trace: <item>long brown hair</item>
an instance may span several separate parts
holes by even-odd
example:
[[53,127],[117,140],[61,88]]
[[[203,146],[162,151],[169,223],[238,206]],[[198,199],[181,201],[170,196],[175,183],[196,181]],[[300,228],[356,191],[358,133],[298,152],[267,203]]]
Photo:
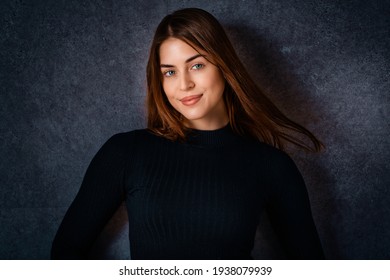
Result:
[[[162,74],[160,68],[159,50],[162,43],[170,37],[182,40],[198,51],[205,51],[208,59],[220,69],[226,81],[225,86],[224,99],[232,129],[235,133],[256,139],[284,150],[286,143],[291,143],[308,151],[319,151],[324,145],[308,130],[285,116],[260,89],[252,79],[238,57],[221,24],[209,13],[201,9],[193,8],[187,8],[175,12],[165,17],[158,26],[151,46],[147,69],[147,93],[148,129],[161,136],[174,140],[180,139],[184,140],[189,129],[184,126],[181,114],[172,107],[167,99],[162,86]],[[305,136],[312,142],[313,146],[307,144],[300,136]]]

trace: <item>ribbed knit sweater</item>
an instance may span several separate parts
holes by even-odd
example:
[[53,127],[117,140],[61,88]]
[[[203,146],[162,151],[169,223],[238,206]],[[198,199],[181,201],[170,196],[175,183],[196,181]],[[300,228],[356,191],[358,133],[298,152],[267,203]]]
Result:
[[186,142],[175,142],[156,135],[147,130],[138,130],[114,135],[102,147],[90,163],[79,191],[64,218],[53,243],[51,257],[55,259],[83,259],[101,231],[121,203],[125,200],[128,213],[131,259],[250,259],[259,217],[263,211],[267,211],[272,225],[289,259],[323,259],[323,253],[317,232],[312,218],[308,195],[303,179],[295,164],[287,154],[266,144],[235,135],[229,125],[220,129],[212,131],[193,130]]

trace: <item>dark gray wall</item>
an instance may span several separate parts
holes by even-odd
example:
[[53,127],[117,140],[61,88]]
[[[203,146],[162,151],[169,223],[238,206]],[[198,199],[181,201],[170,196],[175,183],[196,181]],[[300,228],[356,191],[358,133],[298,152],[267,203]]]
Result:
[[[0,1],[1,45],[0,176],[0,259],[48,259],[52,239],[66,210],[77,192],[89,161],[108,137],[115,133],[144,127],[145,67],[150,42],[156,25],[168,13],[182,7],[196,6],[210,11],[223,23],[239,54],[254,77],[286,114],[311,129],[326,144],[327,150],[320,154],[293,153],[293,157],[305,177],[312,204],[313,213],[327,258],[336,259],[390,259],[389,94],[389,46],[390,1],[301,1],[295,0],[227,1],[216,3],[208,1],[125,1]],[[120,211],[94,248],[94,257],[129,258],[126,216]],[[281,255],[265,217],[261,223],[254,255],[258,258],[275,258]]]

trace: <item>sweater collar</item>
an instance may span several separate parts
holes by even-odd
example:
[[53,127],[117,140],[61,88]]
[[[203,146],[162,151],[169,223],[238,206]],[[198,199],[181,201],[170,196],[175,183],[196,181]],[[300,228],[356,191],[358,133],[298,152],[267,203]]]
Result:
[[233,143],[239,138],[234,133],[229,123],[227,125],[221,128],[214,130],[205,130],[191,129],[187,136],[187,143],[192,144],[204,146],[225,146]]

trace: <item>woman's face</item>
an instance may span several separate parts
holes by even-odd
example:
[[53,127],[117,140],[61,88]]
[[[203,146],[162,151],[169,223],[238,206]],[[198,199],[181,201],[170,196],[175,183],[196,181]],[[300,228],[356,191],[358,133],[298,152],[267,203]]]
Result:
[[214,130],[225,126],[228,122],[228,117],[223,97],[225,82],[220,70],[213,64],[206,59],[208,53],[200,53],[181,40],[174,38],[169,38],[163,42],[160,48],[160,64],[163,77],[162,85],[166,95],[171,105],[186,118],[186,125],[193,128],[203,130]]

